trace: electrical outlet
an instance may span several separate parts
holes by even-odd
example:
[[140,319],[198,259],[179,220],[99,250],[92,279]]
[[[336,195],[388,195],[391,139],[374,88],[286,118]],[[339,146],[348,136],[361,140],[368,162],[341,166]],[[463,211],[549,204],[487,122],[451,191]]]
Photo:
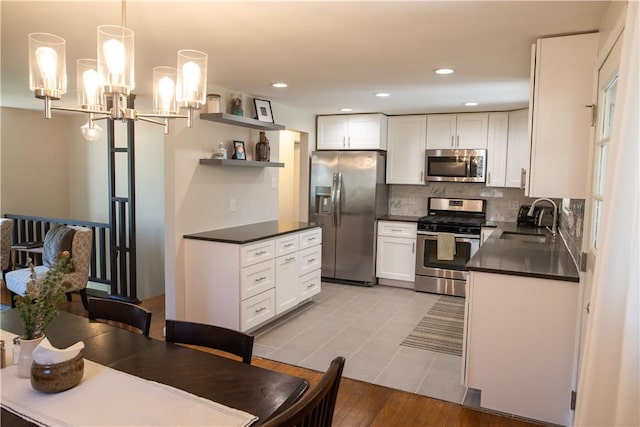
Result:
[[231,199],[230,202],[230,211],[234,212],[235,210],[236,212],[236,199]]

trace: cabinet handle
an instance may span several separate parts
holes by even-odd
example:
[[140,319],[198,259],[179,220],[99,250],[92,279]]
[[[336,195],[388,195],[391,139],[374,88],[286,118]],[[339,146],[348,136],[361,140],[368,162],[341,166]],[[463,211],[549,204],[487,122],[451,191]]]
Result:
[[348,142],[347,147],[350,148],[350,136],[348,136]]
[[455,147],[455,136],[453,135],[451,135],[451,147]]
[[422,170],[420,173],[420,182],[422,183],[424,179],[424,173]]
[[261,251],[260,251],[253,253],[256,255],[254,256],[259,256],[264,254],[267,252],[263,250]]
[[413,242],[412,245],[412,253],[415,253],[415,242]]
[[288,263],[295,260],[295,257],[288,257],[290,258],[286,258],[285,261],[287,263]]
[[490,170],[487,174],[487,182],[490,183],[491,183],[491,174]]
[[315,258],[311,258],[306,262],[311,263],[316,261],[316,260]]
[[311,241],[312,241],[316,239],[315,235],[314,237],[310,237],[306,240]]
[[256,308],[255,313],[259,313],[267,309],[265,308],[267,307],[262,306],[264,307],[259,308],[261,309],[257,309]]
[[309,289],[312,288],[316,286],[315,283],[314,283],[307,285],[308,290]]
[[288,247],[286,248],[293,246],[293,243],[288,243],[284,245],[284,247]]
[[257,278],[253,281],[257,282],[260,282],[267,279],[267,277],[263,276],[259,278]]
[[396,232],[401,232],[404,230],[400,229],[393,229],[392,227],[391,231]]
[[346,148],[346,136],[343,136],[343,148]]
[[459,148],[459,135],[456,135],[456,148]]
[[525,168],[521,168],[521,179],[520,188],[523,189],[525,188],[527,171]]

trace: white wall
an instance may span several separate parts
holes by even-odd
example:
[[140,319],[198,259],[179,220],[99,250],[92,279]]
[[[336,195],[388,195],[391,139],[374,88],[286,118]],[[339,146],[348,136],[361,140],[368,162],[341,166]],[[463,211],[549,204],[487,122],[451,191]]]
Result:
[[0,173],[2,177],[1,197],[2,215],[7,213],[60,218],[68,218],[70,214],[70,161],[68,156],[69,148],[67,136],[71,124],[64,114],[49,120],[44,120],[42,111],[29,111],[10,108],[0,108],[1,131],[1,142],[2,160]]

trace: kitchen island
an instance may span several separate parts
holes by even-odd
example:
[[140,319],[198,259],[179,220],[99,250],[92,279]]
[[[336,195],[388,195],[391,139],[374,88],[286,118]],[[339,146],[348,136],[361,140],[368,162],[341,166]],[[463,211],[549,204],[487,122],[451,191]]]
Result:
[[185,304],[186,320],[217,325],[245,332],[249,332],[298,307],[320,291],[321,283],[322,230],[317,224],[302,222],[279,221],[278,220],[185,235]]
[[467,264],[469,272],[465,310],[465,326],[463,370],[464,381],[466,386],[480,391],[480,407],[560,425],[570,425],[572,393],[575,386],[579,316],[579,273],[571,256],[560,236],[553,239],[551,233],[542,228],[520,227],[513,224],[500,224]]

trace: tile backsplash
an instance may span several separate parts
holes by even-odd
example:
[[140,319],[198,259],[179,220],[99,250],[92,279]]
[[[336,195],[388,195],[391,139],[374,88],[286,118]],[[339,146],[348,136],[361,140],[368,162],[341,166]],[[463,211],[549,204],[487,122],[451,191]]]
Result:
[[564,238],[568,248],[575,260],[579,260],[583,239],[583,232],[585,205],[585,199],[568,199],[568,209],[566,212],[562,211],[562,220],[560,223],[560,233]]
[[427,214],[427,201],[429,197],[470,198],[487,199],[486,214],[488,220],[501,221],[516,221],[519,208],[522,204],[531,204],[535,199],[524,196],[524,190],[512,188],[498,188],[488,187],[480,183],[458,183],[430,182],[423,186],[409,185],[390,185],[390,191],[389,214],[393,215],[414,216],[422,216]]

